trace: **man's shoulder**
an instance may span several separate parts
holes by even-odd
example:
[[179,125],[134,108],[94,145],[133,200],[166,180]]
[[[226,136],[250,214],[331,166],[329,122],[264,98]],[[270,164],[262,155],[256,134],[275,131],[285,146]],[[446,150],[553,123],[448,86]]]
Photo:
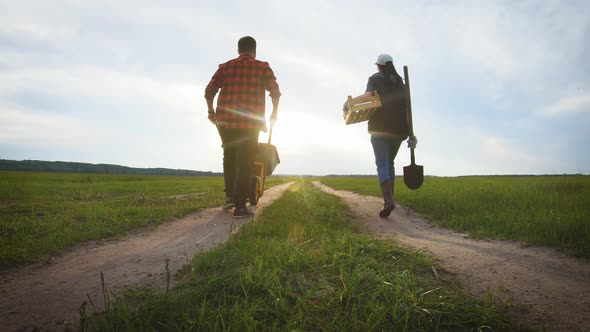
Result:
[[265,61],[260,60],[250,57],[239,57],[226,61],[226,62],[219,65],[220,67],[225,66],[230,66],[235,64],[242,63],[246,62],[253,63],[258,66],[263,66],[270,67],[269,63]]
[[269,63],[268,62],[256,59],[252,59],[254,63],[258,66],[263,67],[270,67]]
[[223,63],[222,63],[219,65],[220,67],[229,65],[238,61],[239,61],[239,58],[235,58],[231,59]]

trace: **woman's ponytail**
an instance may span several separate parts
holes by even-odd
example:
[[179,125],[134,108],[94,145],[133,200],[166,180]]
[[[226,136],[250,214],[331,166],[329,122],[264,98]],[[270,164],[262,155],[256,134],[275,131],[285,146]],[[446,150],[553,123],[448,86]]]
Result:
[[[384,72],[386,81],[390,83],[390,84],[399,83],[403,83],[403,80],[396,70],[392,62],[388,60],[385,64]],[[394,82],[391,77],[393,76],[396,81],[398,82]]]

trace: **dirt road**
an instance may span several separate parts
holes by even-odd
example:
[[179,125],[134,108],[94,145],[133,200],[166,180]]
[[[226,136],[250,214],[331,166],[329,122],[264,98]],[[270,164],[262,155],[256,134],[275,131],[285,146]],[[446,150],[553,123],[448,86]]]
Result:
[[[173,274],[192,258],[199,251],[209,249],[227,240],[231,231],[250,221],[250,219],[232,219],[232,213],[222,212],[220,208],[208,208],[156,228],[142,230],[121,240],[107,241],[103,243],[85,244],[54,258],[50,263],[41,263],[0,271],[0,331],[30,331],[36,327],[46,330],[63,330],[66,324],[70,324],[75,328],[79,322],[79,306],[89,298],[98,306],[102,302],[100,272],[104,274],[107,288],[117,291],[132,285],[146,285],[165,288],[165,259],[170,258],[170,270]],[[281,196],[290,183],[266,189],[256,208],[256,217],[264,207]]]
[[382,200],[376,197],[364,196],[346,191],[336,191],[316,181],[314,184],[326,192],[341,197],[351,206],[357,221],[366,227],[369,232],[383,238],[393,238],[406,245],[417,249],[424,248],[436,257],[439,265],[445,270],[457,275],[474,295],[481,295],[486,293],[488,289],[512,298],[513,311],[516,318],[539,330],[545,328],[549,331],[590,331],[590,263],[572,258],[548,248],[524,247],[514,242],[477,240],[469,239],[466,235],[431,226],[418,215],[401,206],[397,207],[389,218],[383,219],[378,217],[377,213],[382,205]]

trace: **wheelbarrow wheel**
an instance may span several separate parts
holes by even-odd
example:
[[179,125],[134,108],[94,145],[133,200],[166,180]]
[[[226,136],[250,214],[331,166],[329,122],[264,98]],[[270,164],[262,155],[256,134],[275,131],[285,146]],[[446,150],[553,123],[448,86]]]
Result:
[[259,193],[260,189],[260,181],[259,177],[253,177],[251,181],[250,189],[248,198],[251,205],[257,205],[260,195]]

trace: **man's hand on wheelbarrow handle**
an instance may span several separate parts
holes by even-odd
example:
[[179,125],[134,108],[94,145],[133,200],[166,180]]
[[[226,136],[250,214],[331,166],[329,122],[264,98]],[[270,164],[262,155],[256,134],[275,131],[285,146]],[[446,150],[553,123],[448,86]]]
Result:
[[277,111],[276,109],[271,113],[270,120],[271,127],[274,126],[274,125],[277,120]]

